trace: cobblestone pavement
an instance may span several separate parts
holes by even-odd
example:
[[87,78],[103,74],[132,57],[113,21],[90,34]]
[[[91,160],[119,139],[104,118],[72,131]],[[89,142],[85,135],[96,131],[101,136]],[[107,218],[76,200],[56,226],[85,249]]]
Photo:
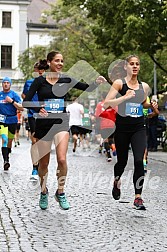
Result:
[[[31,164],[29,149],[31,143],[22,137],[20,146],[14,147],[10,159],[12,164],[9,172],[4,172],[2,168],[0,170],[0,252],[63,252],[71,252],[75,251],[88,252],[127,252],[131,251],[136,252],[146,251],[151,252],[163,252],[167,251],[167,231],[166,224],[167,202],[167,153],[160,152],[156,153],[149,153],[149,170],[146,176],[143,197],[147,210],[145,211],[138,211],[133,208],[134,193],[132,181],[133,167],[133,161],[131,152],[126,170],[122,179],[122,193],[120,201],[115,201],[111,196],[111,191],[113,180],[113,166],[115,162],[115,156],[110,164],[106,162],[104,154],[100,155],[93,145],[92,150],[83,152],[80,146],[75,154],[72,153],[72,147],[70,143],[68,154],[68,176],[66,188],[66,193],[71,206],[70,210],[66,211],[61,210],[53,197],[57,186],[56,177],[56,161],[53,149],[49,169],[48,183],[49,193],[49,208],[43,212],[39,207],[39,197],[40,189],[38,183],[34,184],[30,182]],[[2,166],[2,159],[0,159],[0,167]]]

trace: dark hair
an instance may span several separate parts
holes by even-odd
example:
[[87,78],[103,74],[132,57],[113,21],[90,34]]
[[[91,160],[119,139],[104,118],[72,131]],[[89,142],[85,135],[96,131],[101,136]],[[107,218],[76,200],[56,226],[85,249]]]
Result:
[[34,64],[34,68],[38,68],[39,66],[39,62],[37,62]]
[[74,96],[71,98],[72,102],[75,101],[77,101],[78,97]]
[[60,54],[62,54],[58,51],[53,51],[49,52],[47,56],[47,60],[51,62],[55,56],[55,55]]
[[109,66],[109,74],[108,72],[110,80],[113,82],[117,79],[120,79],[125,78],[125,77],[127,73],[125,69],[124,70],[125,62],[124,60],[119,60],[115,62],[114,65],[112,63],[110,68]]
[[44,60],[40,59],[38,63],[37,61],[34,65],[34,68],[37,68],[39,70],[47,70],[49,67],[47,63],[47,61],[45,58]]
[[44,60],[40,60],[39,63],[38,70],[44,70],[42,69],[47,70],[49,68],[49,64],[48,66],[47,61],[45,58]]

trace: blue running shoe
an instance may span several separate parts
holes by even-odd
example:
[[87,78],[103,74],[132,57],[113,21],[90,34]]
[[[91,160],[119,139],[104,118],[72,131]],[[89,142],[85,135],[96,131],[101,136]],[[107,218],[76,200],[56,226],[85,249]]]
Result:
[[38,170],[37,169],[33,169],[32,172],[30,179],[34,181],[37,181],[39,177],[38,174]]
[[66,198],[65,193],[58,194],[58,191],[56,191],[55,198],[56,200],[59,204],[60,208],[64,210],[68,210],[70,207],[70,206]]
[[145,159],[143,160],[144,170],[144,175],[146,175],[147,171],[147,160]]

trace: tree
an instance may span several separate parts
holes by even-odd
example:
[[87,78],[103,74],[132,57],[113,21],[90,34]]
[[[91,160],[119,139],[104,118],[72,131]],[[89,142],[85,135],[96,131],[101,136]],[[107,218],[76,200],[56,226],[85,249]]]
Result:
[[47,48],[43,46],[35,46],[30,48],[29,48],[25,50],[22,54],[19,55],[18,61],[18,65],[21,70],[23,73],[25,80],[32,78],[32,74],[34,69],[33,67],[35,63],[41,59],[45,59],[46,58],[46,54]]
[[91,0],[65,0],[63,5],[69,6],[78,5],[81,9],[85,8],[88,12],[87,16],[96,19],[98,25],[94,25],[92,29],[96,37],[96,43],[102,47],[100,48],[108,48],[112,52],[118,57],[124,52],[129,51],[135,51],[137,50],[148,54],[151,58],[161,69],[167,73],[167,66],[164,67],[161,63],[161,59],[159,56],[159,61],[156,60],[155,54],[160,51],[162,52],[167,46],[167,0],[105,0],[107,1],[99,0],[95,1]]
[[96,24],[96,20],[91,18],[87,18],[88,12],[85,8],[82,9],[77,6],[64,6],[63,1],[59,0],[54,4],[52,6],[51,11],[47,11],[46,14],[52,17],[55,21],[58,28],[56,31],[52,32],[53,39],[51,43],[50,48],[55,48],[61,51],[64,56],[66,64],[65,65],[65,70],[66,70],[73,66],[77,61],[82,60],[89,62],[89,64],[93,66],[96,70],[105,75],[106,71],[106,61],[110,62],[115,56],[107,50],[105,48],[101,49],[95,42],[96,38],[91,28]]
[[[62,1],[57,1],[52,7],[50,11],[46,11],[45,14],[52,17],[55,21],[58,29],[51,33],[53,39],[50,44],[50,50],[58,50],[63,54],[65,63],[64,67],[64,71],[67,71],[77,63],[78,61],[83,60],[89,63],[98,73],[107,77],[107,68],[110,63],[114,60],[115,56],[107,50],[107,52],[103,52],[106,50],[98,47],[98,46],[95,42],[95,36],[92,31],[91,26],[97,22],[91,18],[87,18],[88,13],[86,9],[80,9],[80,7],[74,6],[70,7],[68,6],[64,6]],[[81,91],[71,91],[77,96],[81,94]],[[89,79],[89,84],[91,81]]]
[[[51,33],[53,39],[44,51],[57,50],[63,53],[65,61],[64,71],[68,71],[72,66],[80,60],[84,60],[90,64],[96,71],[103,75],[108,79],[108,68],[111,63],[118,58],[123,59],[130,54],[135,54],[139,55],[142,63],[141,72],[141,80],[144,80],[153,86],[153,60],[157,65],[157,71],[158,89],[161,90],[162,88],[161,84],[166,82],[166,75],[167,63],[165,54],[167,50],[166,42],[167,38],[166,20],[167,8],[167,1],[162,0],[105,0],[107,1],[99,0],[94,1],[92,0],[58,0],[52,7],[50,11],[45,13],[45,17],[50,16],[54,19],[58,29]],[[27,68],[25,61],[31,66],[33,66],[34,58],[41,58],[41,49],[36,47],[29,50],[29,54],[25,53],[22,58],[23,62],[22,67],[24,73],[26,74]],[[46,58],[46,53],[43,54],[44,58]],[[33,56],[34,52],[37,56]],[[32,68],[29,73],[31,74]],[[46,22],[46,17],[44,21]]]

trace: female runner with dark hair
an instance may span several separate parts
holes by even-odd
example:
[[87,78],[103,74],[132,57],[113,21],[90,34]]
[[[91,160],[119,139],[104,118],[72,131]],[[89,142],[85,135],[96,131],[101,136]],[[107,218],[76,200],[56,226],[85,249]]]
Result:
[[[100,76],[95,80],[97,81],[90,85],[78,81],[62,73],[63,64],[64,64],[62,53],[54,51],[51,51],[47,56],[45,70],[49,69],[49,72],[45,72],[45,76],[40,76],[34,80],[31,86],[29,91],[26,95],[23,105],[26,107],[33,106],[35,110],[39,113],[36,120],[35,136],[38,141],[33,147],[34,148],[38,147],[38,157],[34,157],[35,161],[39,161],[39,165],[38,170],[40,179],[41,191],[40,199],[39,204],[41,209],[46,209],[48,206],[48,190],[46,184],[47,180],[48,168],[50,157],[50,153],[52,141],[54,139],[56,149],[57,165],[58,165],[57,169],[58,189],[56,190],[55,197],[56,201],[58,201],[61,208],[65,210],[69,209],[69,204],[65,195],[64,190],[65,182],[67,174],[67,163],[66,156],[68,147],[69,135],[69,118],[66,112],[66,102],[68,98],[68,93],[71,88],[74,88],[90,92],[94,90],[98,85],[96,85],[100,83],[106,81],[104,77]],[[37,104],[36,107],[32,104],[27,103],[27,101],[31,101],[32,98],[35,93],[37,93],[40,104]]]
[[141,210],[145,210],[141,196],[144,180],[144,172],[143,159],[144,153],[146,146],[146,129],[144,121],[143,108],[157,108],[158,106],[156,102],[148,103],[146,100],[150,89],[147,83],[138,81],[138,75],[140,68],[140,62],[139,58],[135,55],[130,55],[124,62],[123,69],[119,69],[121,77],[125,70],[126,72],[126,77],[114,80],[113,84],[105,100],[104,105],[105,109],[109,107],[114,107],[118,105],[118,112],[116,118],[116,129],[114,137],[117,153],[117,162],[114,167],[114,183],[112,193],[114,199],[119,201],[121,193],[120,188],[121,183],[120,179],[122,175],[127,164],[128,159],[129,145],[131,145],[132,150],[134,158],[134,170],[133,181],[135,192],[134,208]]

